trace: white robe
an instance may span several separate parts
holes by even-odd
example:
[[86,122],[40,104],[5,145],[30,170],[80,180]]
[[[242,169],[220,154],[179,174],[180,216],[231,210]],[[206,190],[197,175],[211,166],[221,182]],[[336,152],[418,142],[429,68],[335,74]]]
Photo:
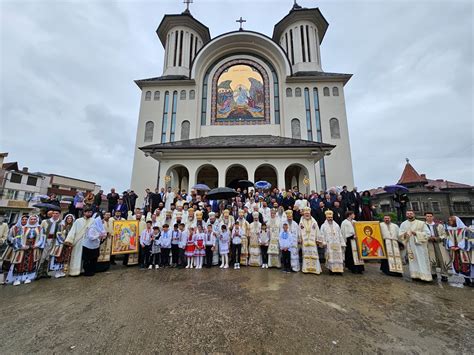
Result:
[[291,266],[292,270],[296,272],[300,271],[299,251],[299,247],[301,243],[300,240],[300,232],[299,234],[300,229],[297,223],[293,220],[292,220],[290,225],[289,221],[288,220],[289,226],[289,232],[291,233],[292,237],[292,245],[290,249],[291,259]]
[[[411,278],[426,281],[432,281],[431,268],[429,257],[427,244],[430,233],[428,226],[424,222],[417,220],[412,221],[406,220],[400,225],[399,234],[400,239],[406,242],[410,274]],[[408,235],[409,232],[417,233],[414,235]]]
[[387,252],[387,259],[389,266],[389,271],[394,272],[403,273],[403,264],[400,251],[398,244],[399,228],[396,224],[392,223],[388,225],[384,222],[380,222],[381,233],[384,240]]
[[76,276],[80,275],[82,267],[82,242],[87,232],[87,231],[94,222],[94,218],[89,218],[87,220],[83,217],[76,220],[73,225],[65,241],[73,245],[69,267],[69,276]]
[[326,264],[329,270],[333,272],[343,273],[344,269],[344,249],[346,246],[346,241],[343,237],[339,225],[335,222],[330,223],[326,220],[322,225],[320,230],[324,246],[326,246]]

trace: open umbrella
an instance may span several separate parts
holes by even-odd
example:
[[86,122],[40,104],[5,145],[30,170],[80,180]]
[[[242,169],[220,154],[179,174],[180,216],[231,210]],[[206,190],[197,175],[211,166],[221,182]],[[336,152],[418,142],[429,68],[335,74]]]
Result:
[[210,189],[207,185],[203,184],[197,184],[193,186],[192,185],[192,189],[196,190],[205,191],[209,191]]
[[388,185],[384,187],[384,190],[389,193],[408,193],[409,191],[405,186],[401,185]]
[[255,183],[255,187],[259,189],[269,189],[271,188],[271,184],[269,182],[265,181],[259,181]]
[[234,189],[226,187],[219,187],[214,189],[213,189],[208,192],[207,197],[209,200],[213,200],[228,199],[237,196],[238,194]]
[[255,186],[254,185],[254,183],[248,180],[239,180],[237,184],[238,187],[246,188],[251,187]]
[[74,201],[74,197],[70,196],[64,196],[63,198],[62,196],[61,202],[65,201],[72,202]]
[[57,211],[61,212],[61,208],[58,206],[53,204],[45,203],[37,203],[39,204],[35,204],[32,206],[41,209],[43,209]]

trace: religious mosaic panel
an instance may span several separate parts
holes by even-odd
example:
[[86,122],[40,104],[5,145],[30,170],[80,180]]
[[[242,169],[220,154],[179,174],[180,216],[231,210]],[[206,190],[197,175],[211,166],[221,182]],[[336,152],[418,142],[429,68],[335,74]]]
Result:
[[219,68],[214,75],[212,85],[212,108],[211,125],[237,125],[266,124],[270,123],[270,108],[269,83],[268,76],[264,68],[257,63],[249,60],[242,59],[228,62]]

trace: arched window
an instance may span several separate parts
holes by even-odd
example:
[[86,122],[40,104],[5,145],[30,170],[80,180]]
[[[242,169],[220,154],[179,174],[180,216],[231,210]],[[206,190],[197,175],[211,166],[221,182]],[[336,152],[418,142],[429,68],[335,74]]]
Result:
[[194,100],[195,98],[195,90],[190,90],[189,93],[189,98],[190,100]]
[[151,99],[151,91],[147,91],[145,94],[145,101],[150,101]]
[[335,96],[339,96],[339,92],[338,87],[333,87],[332,90],[332,95]]
[[190,131],[190,122],[186,120],[182,122],[181,127],[181,137],[180,135],[181,140],[187,140],[189,139]]
[[291,128],[292,138],[295,139],[301,139],[301,133],[300,120],[296,118],[295,118],[291,120]]
[[330,130],[331,138],[337,139],[340,138],[340,129],[339,122],[337,118],[331,118],[329,122],[330,126]]
[[287,88],[286,91],[286,97],[290,97],[294,96],[292,94],[292,90],[291,88]]
[[147,121],[145,125],[144,142],[152,142],[153,140],[154,123],[151,121]]
[[295,97],[301,97],[302,91],[301,93],[301,88],[297,87],[295,90]]
[[155,101],[160,100],[160,93],[159,91],[155,91],[154,94],[154,99]]
[[324,87],[323,90],[323,95],[326,96],[330,96],[330,91],[328,87]]
[[181,90],[180,93],[180,100],[186,100],[186,90]]

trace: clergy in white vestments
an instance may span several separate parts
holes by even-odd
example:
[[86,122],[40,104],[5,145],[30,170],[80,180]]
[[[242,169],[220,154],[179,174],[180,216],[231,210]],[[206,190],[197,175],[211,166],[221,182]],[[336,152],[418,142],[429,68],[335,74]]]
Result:
[[286,212],[288,227],[288,231],[291,235],[292,244],[290,250],[289,248],[291,259],[291,267],[292,271],[296,272],[300,271],[300,266],[299,253],[301,242],[300,229],[298,225],[293,219],[293,210],[287,210]]
[[239,224],[241,230],[242,228],[241,243],[241,253],[240,264],[246,266],[248,265],[249,249],[249,233],[250,225],[246,219],[245,218],[243,209],[238,211],[239,216],[238,220]]
[[343,273],[344,269],[344,254],[346,245],[346,241],[343,237],[341,233],[340,227],[333,220],[333,212],[329,210],[325,212],[326,220],[321,227],[320,231],[322,236],[323,244],[326,248],[326,265],[331,273]]
[[385,245],[387,253],[387,259],[381,259],[381,265],[380,270],[385,274],[389,276],[402,276],[403,272],[403,264],[401,256],[400,247],[401,243],[399,241],[399,227],[395,224],[391,222],[391,218],[388,214],[383,217],[383,222],[380,222],[381,233],[384,240]]
[[359,256],[355,236],[354,222],[355,214],[353,211],[347,211],[345,215],[346,219],[341,223],[341,233],[343,237],[346,241],[345,256],[345,266],[353,273],[358,274],[362,274],[364,271],[364,262]]
[[171,204],[174,204],[175,197],[175,193],[172,191],[171,187],[168,187],[168,189],[166,193],[165,194],[165,207],[167,210],[171,210]]
[[320,274],[322,270],[320,265],[317,244],[322,244],[322,241],[318,225],[315,219],[311,215],[311,211],[310,207],[303,207],[303,219],[302,217],[299,224],[300,230],[303,262],[302,265],[302,273],[309,273]]
[[85,206],[83,212],[83,217],[76,219],[71,229],[68,234],[64,244],[67,246],[72,246],[72,249],[69,267],[69,276],[76,276],[80,275],[82,268],[82,262],[83,242],[86,236],[87,231],[91,227],[95,220],[92,217],[92,208]]
[[415,214],[413,210],[408,210],[406,214],[407,220],[402,223],[399,230],[399,238],[404,241],[405,241],[406,245],[409,264],[410,275],[412,279],[418,279],[424,281],[432,281],[431,268],[427,245],[430,232],[426,223],[415,219]]
[[219,239],[221,232],[221,223],[220,221],[216,219],[216,213],[212,212],[210,213],[209,214],[209,218],[207,224],[212,226],[212,231],[214,234],[214,246],[212,258],[212,265],[218,265],[219,263]]
[[270,218],[267,224],[270,232],[270,240],[268,250],[268,255],[269,257],[268,264],[270,268],[273,267],[280,268],[281,266],[280,248],[279,244],[280,226],[280,221],[277,215],[277,209],[272,209],[270,213]]
[[259,241],[259,235],[261,231],[261,224],[259,221],[259,212],[253,212],[252,216],[254,221],[250,224],[249,230],[250,234],[249,235],[249,266],[261,266],[262,262],[261,251]]

